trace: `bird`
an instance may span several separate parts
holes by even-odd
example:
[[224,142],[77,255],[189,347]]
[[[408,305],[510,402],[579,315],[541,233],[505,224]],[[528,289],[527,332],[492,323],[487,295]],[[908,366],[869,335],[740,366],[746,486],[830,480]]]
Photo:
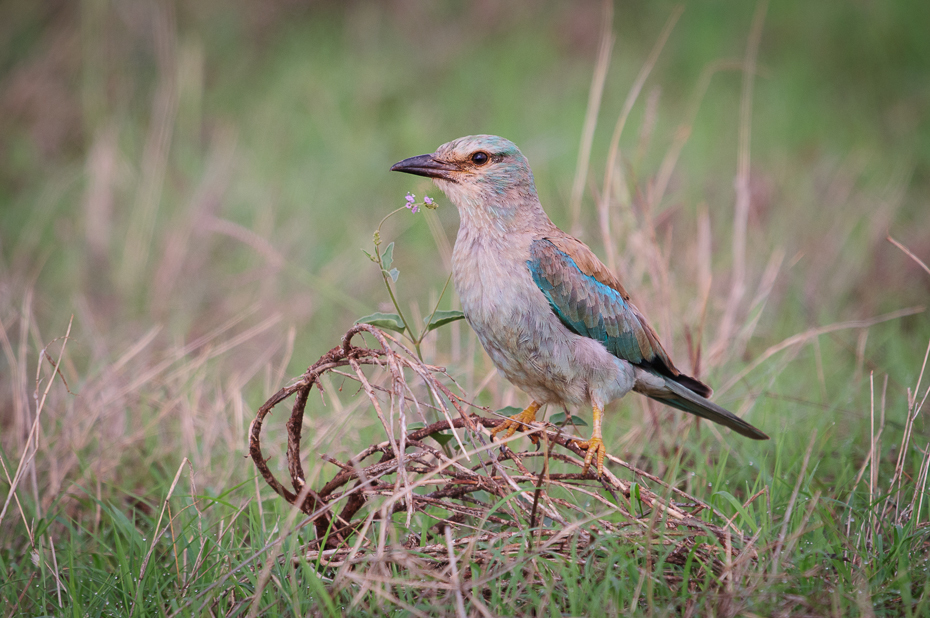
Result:
[[429,178],[459,210],[460,223],[453,251],[452,277],[464,316],[497,369],[507,380],[530,396],[531,404],[493,429],[493,435],[506,431],[505,439],[535,420],[536,413],[545,404],[592,407],[593,427],[591,438],[574,442],[585,454],[583,475],[595,464],[598,475],[603,475],[606,450],[601,431],[605,406],[632,391],[729,428],[750,439],[767,440],[768,435],[708,399],[713,390],[704,383],[679,371],[620,281],[583,242],[558,229],[542,208],[529,162],[513,142],[495,135],[472,135],[446,142],[432,153],[406,158],[389,169]]

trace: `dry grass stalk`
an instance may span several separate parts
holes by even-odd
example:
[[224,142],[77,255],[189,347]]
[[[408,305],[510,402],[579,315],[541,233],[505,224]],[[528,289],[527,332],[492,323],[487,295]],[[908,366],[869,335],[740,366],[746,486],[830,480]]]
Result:
[[[11,480],[7,473],[7,478],[10,488],[0,513],[0,524],[3,520],[11,500],[16,494],[16,489],[27,470],[32,469],[30,465],[39,451],[39,444],[40,420],[51,388],[54,382],[54,378],[59,375],[64,383],[64,377],[59,373],[66,345],[70,337],[73,320],[73,315],[67,329],[57,361],[53,361],[47,352],[47,347],[41,351],[36,372],[34,399],[37,403],[35,416],[24,448],[15,473]],[[41,373],[42,364],[45,359],[54,364],[52,375],[47,381],[40,397]],[[17,496],[16,501],[25,526],[30,537],[31,545],[35,543],[25,512]]]
[[[650,559],[663,551],[669,564],[683,565],[692,552],[706,568],[717,574],[724,572],[725,554],[755,561],[755,552],[744,535],[711,506],[610,455],[610,461],[632,471],[638,481],[621,480],[608,470],[602,478],[582,473],[584,451],[559,427],[538,422],[510,440],[530,435],[545,442],[545,450],[521,453],[487,439],[486,431],[499,425],[504,419],[475,415],[469,408],[478,408],[443,385],[444,369],[425,364],[397,340],[369,325],[359,324],[349,330],[338,345],[313,364],[299,379],[277,392],[258,411],[250,432],[250,455],[265,480],[281,497],[307,515],[317,534],[302,556],[334,571],[334,582],[340,586],[359,583],[356,570],[363,569],[367,590],[400,585],[390,564],[415,573],[418,579],[402,583],[472,597],[486,582],[516,568],[537,569],[536,562],[558,555],[561,560],[575,560],[597,550],[603,537],[622,537]],[[343,462],[324,454],[319,457],[339,468],[333,478],[313,489],[305,479],[301,453],[303,418],[311,389],[320,388],[326,375],[348,366],[353,372],[337,371],[342,376],[357,379],[382,420],[385,437]],[[273,408],[294,396],[290,419],[286,422],[289,484],[278,479],[268,467],[261,445],[263,423]],[[404,409],[413,406],[438,412],[454,408],[457,414],[412,431],[406,430]],[[446,431],[455,432],[458,450],[435,447],[426,439]],[[373,336],[381,348],[357,347],[351,342],[358,335]],[[661,485],[666,496],[676,496],[680,503],[653,493],[643,483]],[[533,473],[526,465],[542,459],[541,473]],[[374,378],[365,375],[365,368],[387,369]],[[461,565],[480,566],[479,578]],[[407,525],[391,516],[407,512]],[[716,545],[700,541],[700,537],[716,538]],[[423,526],[411,527],[412,514]],[[407,382],[411,374],[418,383]]]
[[579,150],[579,154],[571,194],[569,210],[571,217],[571,231],[573,235],[582,236],[582,230],[580,221],[582,196],[588,173],[592,145],[606,77],[615,38],[613,31],[613,3],[605,0],[603,8],[602,26],[595,69],[590,88],[588,102]]
[[910,250],[905,246],[893,238],[889,235],[886,239],[897,247],[902,251],[916,263],[925,271],[930,275],[930,268],[919,258]]
[[716,341],[709,353],[711,359],[717,359],[725,354],[729,346],[729,340],[736,325],[746,286],[747,269],[746,260],[746,242],[750,203],[750,153],[752,108],[754,80],[756,72],[757,58],[768,1],[763,0],[757,3],[744,57],[739,130],[738,165],[735,183],[735,197],[732,240],[733,268],[730,291]]
[[610,144],[600,201],[597,206],[599,225],[606,254],[606,262],[611,271],[616,272],[618,263],[613,233],[610,224],[610,209],[611,197],[614,193],[614,173],[620,171],[621,175],[618,181],[625,183],[619,163],[620,159],[620,139],[628,117],[643,87],[683,10],[684,6],[677,6],[671,14],[632,86],[625,102],[623,109],[616,122]]

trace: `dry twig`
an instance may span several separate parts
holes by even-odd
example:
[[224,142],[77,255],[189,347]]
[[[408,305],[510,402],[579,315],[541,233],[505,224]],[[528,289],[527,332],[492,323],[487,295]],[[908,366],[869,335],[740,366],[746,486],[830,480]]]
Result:
[[[635,475],[633,483],[619,478],[607,469],[602,477],[581,473],[584,454],[572,437],[551,424],[536,423],[527,432],[541,436],[548,448],[541,452],[515,452],[507,445],[488,441],[487,431],[504,421],[468,411],[478,408],[443,385],[444,369],[426,364],[389,335],[367,324],[358,324],[347,332],[341,343],[318,360],[299,379],[277,392],[259,409],[250,432],[250,454],[262,477],[280,496],[309,516],[317,535],[303,557],[335,570],[337,586],[356,581],[358,568],[363,570],[372,589],[398,584],[385,567],[390,564],[417,571],[418,578],[403,582],[470,598],[488,581],[543,555],[578,561],[587,552],[597,551],[599,537],[624,537],[651,556],[663,550],[666,564],[681,565],[691,555],[712,572],[722,574],[726,550],[753,558],[756,553],[739,530],[713,507],[616,458],[609,458]],[[321,453],[319,457],[339,470],[317,490],[308,486],[301,461],[301,433],[306,405],[313,386],[320,388],[323,376],[346,366],[353,371],[340,374],[358,379],[382,421],[386,439],[365,448],[346,462]],[[287,464],[291,487],[276,478],[268,466],[260,445],[263,422],[274,407],[295,395],[287,430]],[[449,417],[405,434],[392,425],[393,411],[412,403],[434,411],[456,410],[458,418]],[[421,515],[418,521],[433,524],[427,529],[394,522],[391,515],[404,512]],[[445,450],[427,441],[442,432],[465,432]],[[689,502],[677,504],[650,491],[644,483],[662,486],[666,495],[679,495]],[[381,348],[352,346],[353,338],[364,333],[374,338]],[[370,367],[381,368],[385,388],[363,372]],[[529,471],[522,461],[543,458],[540,474]],[[481,566],[477,579],[465,563]],[[700,537],[716,537],[717,545],[701,542]]]

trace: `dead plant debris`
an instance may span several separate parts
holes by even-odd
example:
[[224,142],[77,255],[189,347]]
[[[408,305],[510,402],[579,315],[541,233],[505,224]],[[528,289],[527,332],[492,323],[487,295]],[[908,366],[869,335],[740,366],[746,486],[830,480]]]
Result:
[[[651,562],[662,551],[667,565],[683,565],[690,556],[698,568],[711,570],[719,582],[736,577],[757,559],[754,543],[712,506],[611,455],[609,461],[629,471],[635,480],[620,479],[612,472],[582,474],[584,452],[561,427],[537,422],[513,439],[529,436],[539,445],[536,451],[517,452],[504,443],[491,441],[489,431],[505,420],[453,392],[457,387],[442,367],[427,365],[395,338],[368,324],[357,324],[344,335],[341,344],[325,354],[294,382],[274,394],[258,411],[250,432],[250,455],[265,481],[283,498],[307,515],[317,537],[306,546],[302,559],[317,561],[346,586],[362,573],[388,584],[400,568],[415,571],[418,579],[404,579],[403,585],[478,590],[485,582],[515,568],[537,568],[540,560],[582,561],[598,550],[604,537],[622,538]],[[346,367],[339,375],[357,379],[383,425],[384,440],[372,444],[344,462],[324,454],[311,454],[339,468],[333,477],[316,489],[306,483],[301,450],[303,419],[311,389],[322,390],[321,377]],[[269,469],[261,444],[263,424],[270,411],[292,396],[294,400],[286,426],[288,485]],[[428,414],[441,419],[411,430],[411,418]],[[353,346],[353,338],[370,335],[379,347]],[[477,578],[460,564],[481,566]],[[680,576],[670,571],[664,575],[672,581]]]

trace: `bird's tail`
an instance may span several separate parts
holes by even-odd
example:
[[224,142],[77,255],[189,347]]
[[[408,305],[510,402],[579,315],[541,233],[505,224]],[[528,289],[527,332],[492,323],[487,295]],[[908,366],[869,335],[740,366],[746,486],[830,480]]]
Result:
[[725,426],[744,436],[758,440],[768,440],[768,436],[750,424],[730,412],[689,389],[670,378],[664,378],[664,388],[651,388],[642,390],[643,394],[664,404]]

